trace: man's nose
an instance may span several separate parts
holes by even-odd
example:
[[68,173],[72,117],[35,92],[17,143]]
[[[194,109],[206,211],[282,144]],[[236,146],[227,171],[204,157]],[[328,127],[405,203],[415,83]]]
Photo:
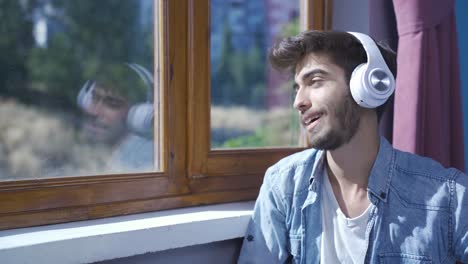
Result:
[[308,96],[304,89],[299,89],[296,94],[293,106],[296,109],[301,113],[303,113],[311,107],[311,101]]

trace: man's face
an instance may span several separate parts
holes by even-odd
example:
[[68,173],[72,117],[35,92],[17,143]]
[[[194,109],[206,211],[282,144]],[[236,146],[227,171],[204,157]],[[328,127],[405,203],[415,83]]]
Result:
[[112,91],[96,86],[92,92],[92,98],[90,106],[85,110],[86,116],[84,126],[84,130],[88,138],[92,141],[98,143],[115,144],[125,135],[126,131],[125,123],[127,114],[129,109],[129,103],[122,97],[112,93]]
[[313,148],[327,150],[333,150],[350,141],[358,129],[361,113],[361,109],[352,99],[343,69],[332,63],[328,56],[321,54],[310,54],[297,64],[295,71],[295,86],[296,94],[294,106],[299,112],[302,124],[308,132],[310,146]]

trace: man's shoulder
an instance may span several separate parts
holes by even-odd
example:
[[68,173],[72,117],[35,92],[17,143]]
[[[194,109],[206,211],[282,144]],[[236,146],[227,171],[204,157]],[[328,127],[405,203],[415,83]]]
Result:
[[415,154],[410,153],[397,150],[395,169],[397,173],[408,174],[413,175],[417,175],[421,177],[433,179],[437,181],[445,181],[450,180],[462,173],[462,172],[454,168],[447,168],[437,161],[433,159]]
[[282,195],[293,195],[293,194],[307,189],[313,168],[321,153],[321,152],[315,149],[307,149],[288,156],[282,159],[275,164],[268,168],[265,176],[264,183],[265,183],[278,191]]
[[467,177],[464,173],[454,168],[447,168],[433,159],[401,151],[397,151],[396,160],[391,184],[398,195],[408,206],[417,204],[422,207],[441,208],[449,208],[454,186],[458,184],[463,184],[466,188]]
[[144,170],[153,169],[153,159],[154,154],[153,145],[153,141],[149,139],[133,134],[129,134],[115,151],[112,157],[112,164],[114,167],[121,168],[125,170]]

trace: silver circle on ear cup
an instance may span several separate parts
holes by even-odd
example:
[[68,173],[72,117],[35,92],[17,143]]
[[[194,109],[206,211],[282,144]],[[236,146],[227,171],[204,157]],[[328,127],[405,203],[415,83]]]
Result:
[[388,90],[391,83],[390,78],[387,73],[381,70],[377,69],[373,71],[372,72],[370,76],[370,82],[373,87],[378,91],[380,92],[384,92]]

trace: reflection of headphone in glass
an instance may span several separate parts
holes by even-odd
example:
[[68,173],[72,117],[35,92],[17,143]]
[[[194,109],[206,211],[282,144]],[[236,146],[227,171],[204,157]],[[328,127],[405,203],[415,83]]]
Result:
[[364,34],[355,32],[348,32],[358,39],[361,43],[365,50],[367,55],[367,63],[363,63],[357,66],[352,73],[350,81],[350,88],[352,96],[356,103],[362,107],[369,108],[375,108],[385,103],[389,97],[393,94],[395,87],[395,78],[387,65],[375,42],[368,36]]
[[[133,63],[125,64],[134,71],[144,82],[148,89],[146,101],[141,103],[134,104],[129,110],[127,116],[126,125],[130,131],[141,136],[152,138],[153,136],[154,111],[153,98],[153,88],[154,82],[153,75],[145,68],[138,64]],[[92,80],[87,80],[80,90],[77,97],[77,103],[80,108],[86,111],[91,106],[93,89],[95,88],[96,82]]]

